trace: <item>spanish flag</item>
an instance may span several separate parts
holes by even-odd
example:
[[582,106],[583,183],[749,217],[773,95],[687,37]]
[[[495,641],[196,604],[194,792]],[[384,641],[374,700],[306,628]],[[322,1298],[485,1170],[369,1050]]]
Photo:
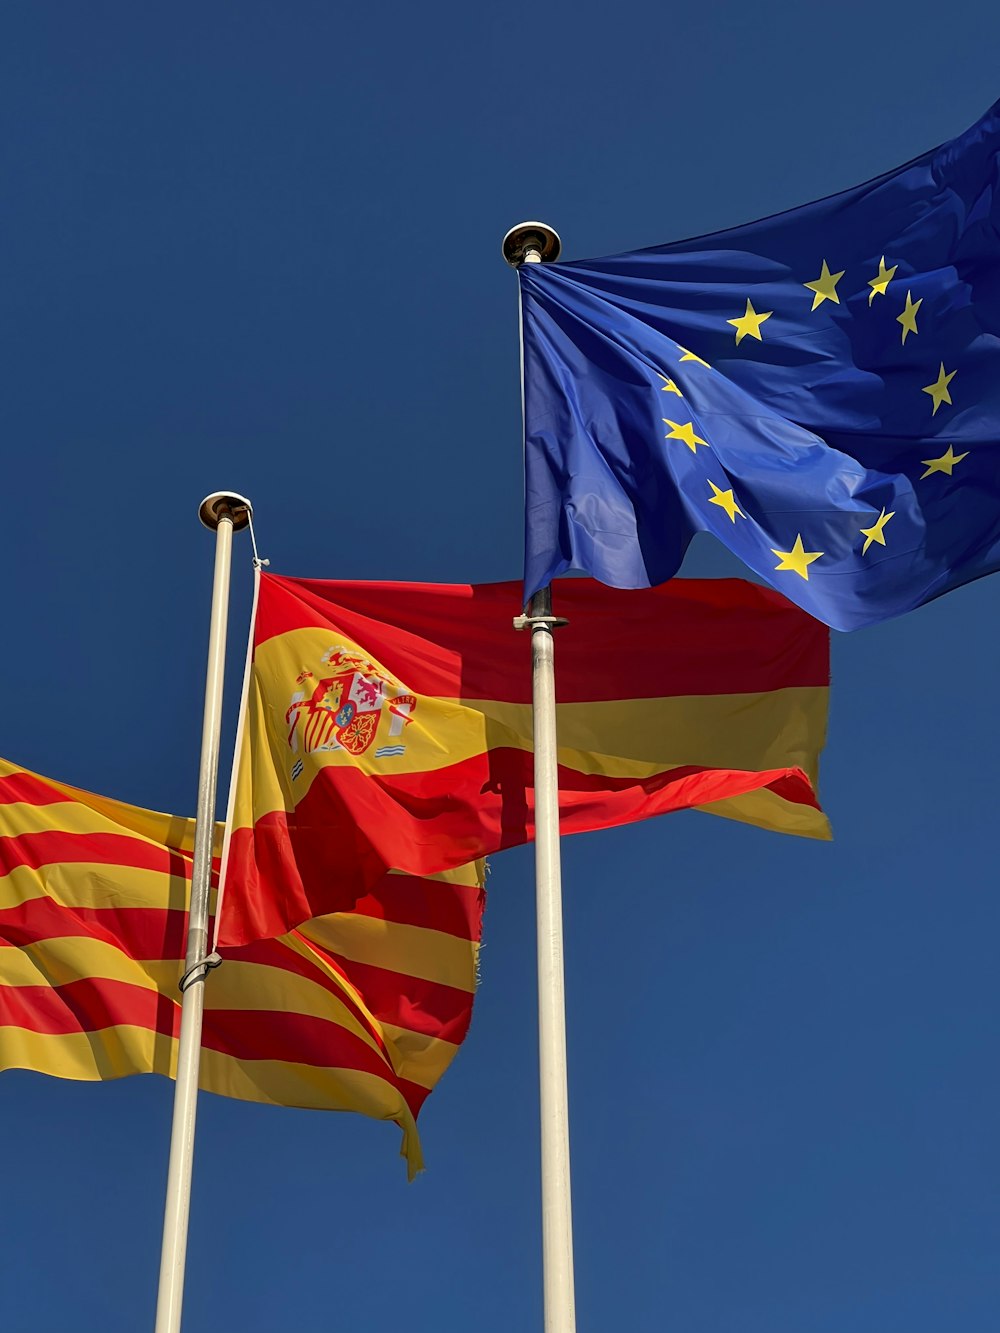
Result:
[[[422,1164],[415,1117],[465,1037],[471,1016],[484,897],[481,864],[460,867],[437,878],[384,874],[345,912],[326,915],[282,936],[226,951],[223,963],[206,980],[200,1087],[226,1096],[277,1105],[353,1111],[398,1123],[411,1176]],[[181,998],[177,986],[183,968],[194,822],[137,808],[52,781],[0,760],[0,1068],[22,1068],[69,1079],[98,1080],[142,1073],[175,1074]]]
[[[534,837],[530,638],[513,627],[520,590],[514,582],[482,586],[313,581],[263,574],[259,591],[239,750],[220,939],[236,944],[277,934],[318,914],[349,909],[393,865],[417,876],[437,872]],[[739,580],[682,581],[639,591],[613,590],[590,580],[567,579],[553,587],[554,607],[569,623],[557,632],[555,646],[561,828],[567,833],[608,827],[691,806],[781,832],[830,837],[814,788],[826,723],[829,670],[828,630],[774,592]]]

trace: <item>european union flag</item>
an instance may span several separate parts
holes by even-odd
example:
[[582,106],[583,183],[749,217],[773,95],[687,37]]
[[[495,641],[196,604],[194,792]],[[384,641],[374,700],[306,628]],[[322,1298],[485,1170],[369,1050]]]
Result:
[[582,569],[614,587],[652,586],[673,576],[695,531],[710,531],[768,582],[829,625],[847,630],[900,614],[1000,566],[1000,102],[963,136],[865,185],[771,218],[704,237],[600,260],[522,266],[526,433],[526,595],[568,568]]

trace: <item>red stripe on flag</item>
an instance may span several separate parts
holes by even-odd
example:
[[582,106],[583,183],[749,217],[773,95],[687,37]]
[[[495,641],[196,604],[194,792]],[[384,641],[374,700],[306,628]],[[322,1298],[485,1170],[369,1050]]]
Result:
[[191,877],[191,861],[184,854],[145,840],[137,835],[96,832],[72,833],[60,830],[49,830],[0,838],[0,874],[6,874],[20,865],[36,869],[47,865],[84,862],[156,871],[186,879]]
[[72,798],[52,787],[42,779],[28,772],[18,772],[0,778],[0,804],[23,803],[38,806],[44,806],[59,803],[77,804]]
[[369,1009],[379,1021],[458,1044],[464,1039],[470,1025],[473,999],[472,993],[440,983],[430,981],[334,955],[347,977],[361,992]]
[[108,978],[91,977],[80,979],[61,985],[0,986],[0,1026],[14,1026],[45,1034],[63,1034],[75,1032],[96,1032],[112,1026],[128,1024],[166,1035],[179,1035],[179,1003],[156,991]]
[[485,903],[485,890],[477,885],[463,885],[406,874],[387,874],[371,891],[358,899],[353,909],[356,914],[434,930],[462,939],[478,942],[481,936],[482,915]]
[[[553,589],[555,611],[569,620],[557,637],[559,699],[562,703],[767,692],[781,687],[829,685],[829,630],[774,591],[736,579],[674,580],[653,589],[615,590],[588,579],[556,580]],[[513,630],[512,618],[520,612],[521,585],[513,582],[474,586],[302,580],[264,574],[254,642],[296,629],[317,628],[351,639],[417,693],[434,697],[531,703],[529,636]]]
[[134,960],[184,959],[186,946],[187,914],[185,906],[175,908],[139,907],[135,908],[113,907],[104,908],[76,907],[67,908],[45,897],[39,897],[0,911],[0,945],[19,947],[40,944],[51,938],[85,937],[98,939],[118,949]]

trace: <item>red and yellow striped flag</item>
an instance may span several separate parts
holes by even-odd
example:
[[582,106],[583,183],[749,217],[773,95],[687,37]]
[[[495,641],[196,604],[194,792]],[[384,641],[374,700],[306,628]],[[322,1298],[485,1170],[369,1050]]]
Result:
[[[281,1105],[357,1112],[399,1123],[411,1176],[422,1165],[415,1116],[465,1038],[471,1016],[484,897],[481,865],[467,865],[434,879],[387,873],[346,911],[319,918],[288,934],[225,951],[224,963],[207,978],[200,1086],[226,1096]],[[0,760],[0,1069],[17,1067],[72,1079],[109,1079],[139,1073],[174,1074],[194,823],[140,809],[37,776]]]
[[[222,937],[235,943],[272,935],[319,913],[346,907],[391,865],[424,875],[533,837],[531,678],[528,636],[512,628],[520,591],[514,583],[481,586],[309,581],[266,575],[261,578],[222,915]],[[826,723],[829,670],[828,630],[772,591],[737,580],[674,581],[632,593],[577,579],[556,583],[554,606],[569,622],[556,639],[561,828],[566,832],[597,829],[694,806],[766,828],[821,838],[830,834],[813,789]]]

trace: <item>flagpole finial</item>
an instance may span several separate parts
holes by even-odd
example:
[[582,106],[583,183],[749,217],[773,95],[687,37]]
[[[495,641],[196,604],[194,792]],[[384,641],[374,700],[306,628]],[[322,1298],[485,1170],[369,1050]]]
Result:
[[201,502],[198,513],[200,521],[213,532],[217,529],[221,518],[227,515],[231,518],[234,532],[248,527],[253,511],[251,502],[245,497],[234,492],[221,491],[210,494]]
[[538,221],[525,221],[514,226],[506,233],[502,243],[502,250],[505,260],[513,267],[518,267],[525,262],[552,262],[558,259],[561,252],[561,239],[555,229],[548,224]]

